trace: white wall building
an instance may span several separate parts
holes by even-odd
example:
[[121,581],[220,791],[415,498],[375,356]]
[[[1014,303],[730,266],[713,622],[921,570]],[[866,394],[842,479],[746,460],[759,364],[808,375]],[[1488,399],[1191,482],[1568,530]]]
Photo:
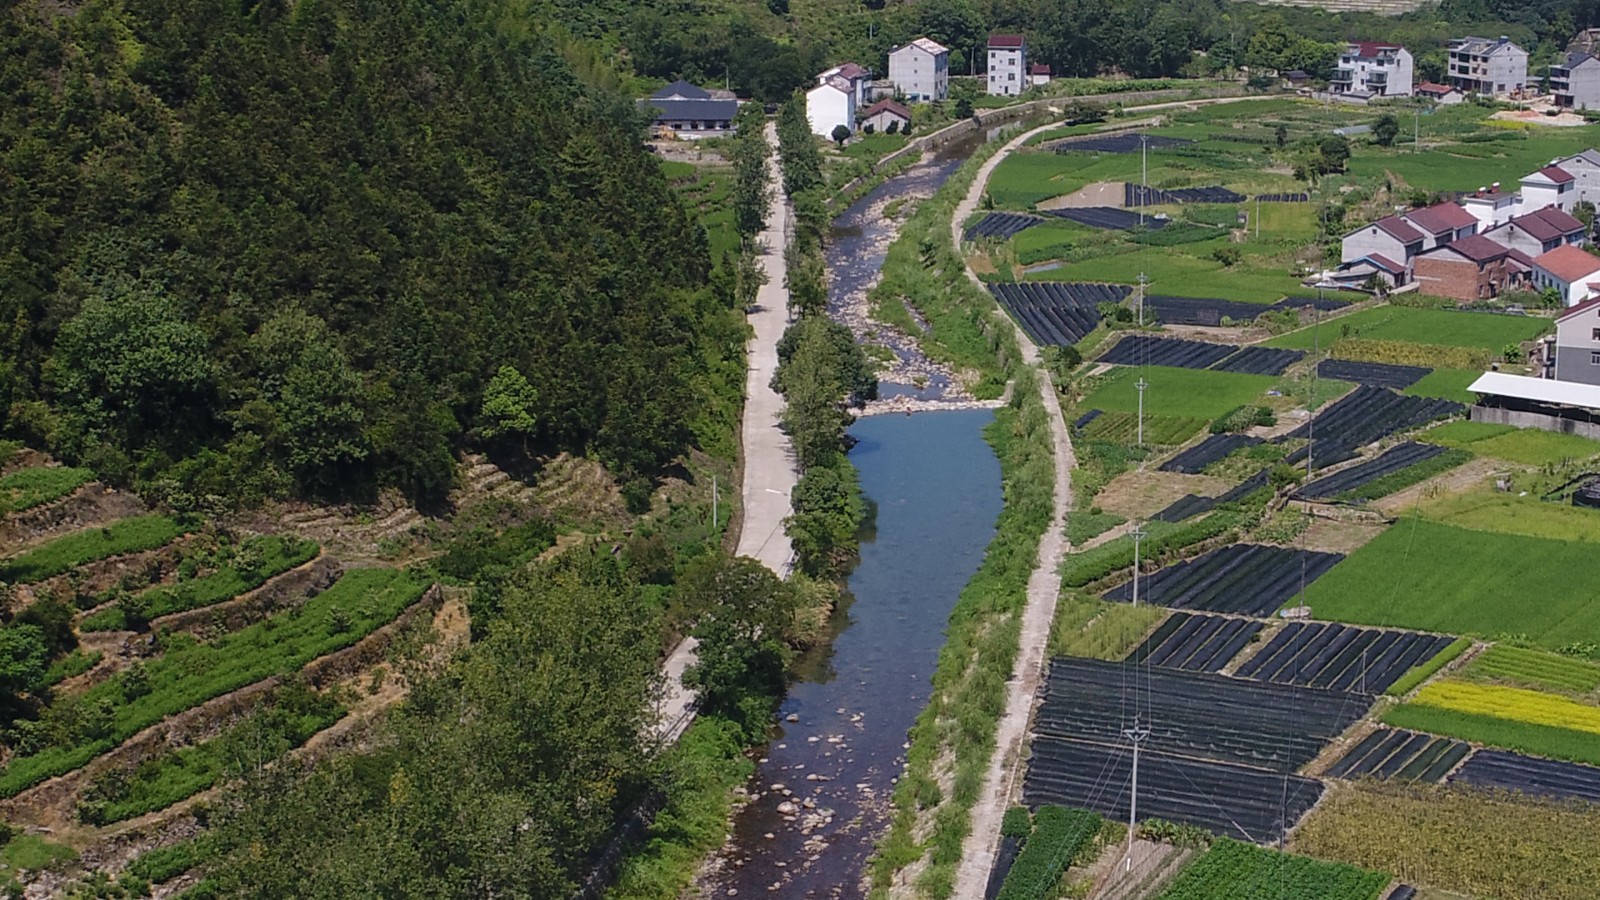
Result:
[[893,48],[889,53],[889,79],[904,98],[913,102],[943,101],[948,97],[949,69],[949,49],[923,36],[903,46]]
[[1446,76],[1449,83],[1466,93],[1476,93],[1488,96],[1503,96],[1522,93],[1527,83],[1527,52],[1504,36],[1496,40],[1470,36],[1452,41],[1448,56]]
[[1549,66],[1549,77],[1554,103],[1558,108],[1583,110],[1590,109],[1600,109],[1600,60],[1586,53],[1568,52],[1563,62]]
[[1413,89],[1413,56],[1400,45],[1377,42],[1353,42],[1345,46],[1339,58],[1336,70],[1330,82],[1330,90],[1336,94],[1367,94],[1392,97],[1411,96]]
[[1595,295],[1594,285],[1600,284],[1600,257],[1596,257],[1575,245],[1564,245],[1534,258],[1532,269],[1532,279],[1537,289],[1555,288],[1561,295],[1565,306],[1574,306]]
[[1557,165],[1552,164],[1521,178],[1521,199],[1519,213],[1527,213],[1553,206],[1569,213],[1576,204],[1578,195],[1576,178]]
[[824,85],[831,77],[840,77],[845,79],[851,84],[857,107],[865,107],[868,103],[872,85],[871,71],[853,62],[847,62],[839,66],[826,70],[817,76],[817,85]]
[[991,95],[1014,96],[1023,92],[1029,86],[1025,38],[1021,35],[991,35],[988,42],[987,79],[987,93]]
[[857,107],[856,100],[856,89],[847,78],[835,75],[807,92],[807,116],[813,133],[832,140],[834,128],[842,124],[853,133],[855,129]]
[[1462,198],[1460,202],[1464,209],[1471,213],[1478,219],[1480,226],[1478,230],[1480,234],[1505,223],[1518,214],[1521,198],[1518,193],[1502,191],[1500,183],[1496,182],[1491,186],[1481,187],[1475,192]]
[[1576,201],[1600,205],[1600,151],[1591,148],[1572,156],[1558,160],[1554,165],[1574,176],[1576,183]]

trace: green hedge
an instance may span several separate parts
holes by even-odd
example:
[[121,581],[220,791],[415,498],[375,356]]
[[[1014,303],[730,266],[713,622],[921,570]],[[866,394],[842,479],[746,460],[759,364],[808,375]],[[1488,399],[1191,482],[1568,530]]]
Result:
[[1085,810],[1046,806],[1039,809],[1035,817],[1034,828],[1008,874],[996,900],[1040,900],[1056,896],[1053,889],[1062,874],[1080,851],[1099,831],[1102,819],[1096,814]]

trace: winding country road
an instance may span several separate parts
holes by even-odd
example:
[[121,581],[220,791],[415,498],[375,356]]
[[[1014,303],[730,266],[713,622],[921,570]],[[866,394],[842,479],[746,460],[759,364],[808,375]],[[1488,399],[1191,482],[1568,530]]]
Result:
[[[768,123],[765,134],[773,153],[769,163],[769,191],[774,203],[759,241],[763,248],[761,262],[766,281],[757,294],[758,309],[747,318],[754,331],[747,345],[747,382],[742,424],[743,472],[741,491],[743,516],[736,554],[756,559],[780,577],[789,575],[793,547],[782,523],[790,511],[790,494],[798,477],[788,436],[778,426],[785,402],[769,385],[777,363],[777,345],[789,320],[784,249],[787,245],[790,211],[782,191],[775,125]],[[664,743],[674,742],[693,720],[694,693],[682,683],[684,673],[696,660],[697,640],[685,637],[662,666],[663,692],[658,704],[657,737]]]

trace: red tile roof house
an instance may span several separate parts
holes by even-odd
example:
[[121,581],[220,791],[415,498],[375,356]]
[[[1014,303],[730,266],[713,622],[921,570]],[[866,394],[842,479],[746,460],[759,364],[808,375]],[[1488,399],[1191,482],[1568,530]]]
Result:
[[1420,293],[1469,301],[1492,298],[1513,285],[1520,265],[1512,265],[1511,250],[1482,235],[1470,235],[1419,254],[1413,261],[1413,274]]
[[1478,219],[1456,203],[1445,202],[1401,213],[1402,218],[1425,235],[1424,251],[1447,244],[1457,239],[1477,233]]
[[1535,257],[1563,245],[1582,244],[1584,237],[1584,227],[1581,221],[1567,213],[1553,207],[1547,207],[1510,219],[1504,224],[1484,232],[1484,235],[1506,246],[1514,248]]
[[1432,100],[1444,105],[1451,105],[1463,102],[1465,98],[1461,91],[1451,86],[1430,82],[1423,82],[1415,87],[1415,94],[1420,97]]
[[870,125],[876,133],[886,133],[890,122],[898,123],[897,131],[904,130],[911,122],[911,112],[903,105],[891,99],[883,99],[866,109],[861,115],[863,128]]
[[1345,235],[1342,241],[1341,263],[1351,263],[1376,254],[1403,264],[1409,264],[1411,258],[1423,251],[1427,236],[1399,216],[1389,216],[1370,225],[1359,228]]
[[1533,258],[1533,286],[1538,289],[1555,288],[1562,296],[1564,306],[1575,306],[1590,298],[1595,293],[1591,287],[1591,282],[1600,282],[1600,257],[1596,257],[1577,246],[1565,245]]
[[1568,211],[1576,204],[1578,194],[1575,176],[1552,164],[1520,179],[1522,200],[1520,210],[1536,210],[1553,205]]

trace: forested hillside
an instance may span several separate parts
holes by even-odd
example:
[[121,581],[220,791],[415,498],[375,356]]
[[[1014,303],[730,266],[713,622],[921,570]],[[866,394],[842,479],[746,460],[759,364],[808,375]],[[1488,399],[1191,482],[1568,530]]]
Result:
[[[1050,64],[1058,75],[1085,76],[1115,72],[1144,77],[1231,70],[1238,65],[1318,68],[1332,62],[1332,43],[1355,39],[1395,40],[1409,45],[1430,77],[1442,77],[1445,42],[1466,33],[1507,34],[1535,53],[1530,71],[1541,71],[1578,28],[1600,23],[1600,7],[1592,0],[1445,0],[1397,18],[1216,0],[582,0],[533,0],[535,8],[587,40],[600,42],[643,77],[658,79],[681,77],[730,87],[765,101],[778,102],[826,66],[853,59],[884,75],[888,49],[925,34],[951,47],[951,74],[984,71],[983,46],[991,32],[1022,32],[1029,38],[1029,60]],[[1295,41],[1311,41],[1319,46],[1292,53]]]
[[69,4],[0,0],[0,204],[0,429],[166,500],[213,494],[236,499],[299,493],[359,496],[389,485],[426,499],[449,488],[456,451],[469,439],[541,451],[589,450],[638,487],[711,425],[718,378],[737,384],[742,322],[711,286],[705,241],[646,152],[631,100],[599,85],[617,78],[508,0],[263,0],[158,0]]

